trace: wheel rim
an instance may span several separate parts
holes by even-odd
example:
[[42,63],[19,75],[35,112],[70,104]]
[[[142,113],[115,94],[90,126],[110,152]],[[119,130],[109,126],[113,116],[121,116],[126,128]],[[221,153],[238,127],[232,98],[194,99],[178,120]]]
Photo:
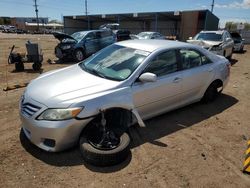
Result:
[[112,150],[116,148],[120,145],[121,140],[120,139],[114,131],[110,130],[103,132],[101,131],[96,129],[91,131],[91,134],[88,135],[87,140],[90,145],[97,149],[102,150]]
[[76,54],[76,56],[77,60],[81,61],[83,58],[83,53],[81,51],[77,51]]

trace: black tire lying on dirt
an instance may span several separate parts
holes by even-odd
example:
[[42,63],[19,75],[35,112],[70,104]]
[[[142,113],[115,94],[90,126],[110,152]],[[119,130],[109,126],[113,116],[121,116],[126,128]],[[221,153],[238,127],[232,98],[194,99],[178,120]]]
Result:
[[122,162],[127,158],[130,153],[130,139],[129,135],[125,132],[120,135],[120,141],[119,145],[115,148],[114,149],[106,150],[98,149],[91,144],[90,143],[87,138],[87,132],[86,132],[81,136],[80,141],[80,150],[82,154],[84,161],[90,164],[97,166],[109,166],[118,164]]
[[15,69],[17,72],[21,72],[24,71],[24,66],[23,62],[19,62],[15,63]]

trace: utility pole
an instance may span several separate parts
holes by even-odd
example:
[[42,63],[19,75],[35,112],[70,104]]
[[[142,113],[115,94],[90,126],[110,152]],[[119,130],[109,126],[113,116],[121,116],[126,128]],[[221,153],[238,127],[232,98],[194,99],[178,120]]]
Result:
[[36,15],[37,27],[37,31],[39,31],[39,26],[38,13],[38,9],[37,0],[34,0],[35,4],[34,6],[35,8]]
[[212,0],[211,11],[213,14],[214,4],[214,0]]
[[86,18],[88,15],[88,9],[87,4],[87,0],[85,0],[85,10]]
[[88,13],[88,7],[87,0],[85,0],[85,14],[87,19],[88,25],[88,30],[90,30],[90,23]]

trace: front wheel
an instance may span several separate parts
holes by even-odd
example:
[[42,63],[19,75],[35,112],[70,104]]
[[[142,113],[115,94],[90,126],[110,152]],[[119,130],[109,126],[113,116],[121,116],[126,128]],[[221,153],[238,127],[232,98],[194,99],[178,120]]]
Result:
[[82,135],[80,139],[80,150],[84,160],[86,162],[96,166],[109,166],[118,164],[125,160],[128,156],[130,151],[130,139],[129,135],[125,132],[121,134],[117,134],[112,131],[107,131],[104,136],[100,131],[99,131],[95,129],[90,129],[85,131]]
[[74,59],[78,62],[82,61],[83,60],[85,56],[83,51],[81,49],[77,49],[74,53]]

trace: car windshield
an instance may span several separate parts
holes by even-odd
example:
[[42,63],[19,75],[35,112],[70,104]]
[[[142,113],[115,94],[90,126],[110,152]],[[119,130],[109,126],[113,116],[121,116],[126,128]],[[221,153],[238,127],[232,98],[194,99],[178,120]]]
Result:
[[70,36],[72,37],[78,41],[82,40],[83,38],[87,33],[88,32],[77,32],[75,33],[74,33]]
[[201,33],[197,34],[194,38],[196,40],[201,40],[216,41],[221,41],[222,39],[222,34],[212,33]]
[[145,39],[149,39],[151,35],[151,33],[142,32],[138,34],[138,36]]
[[98,53],[96,55],[92,56],[81,63],[79,64],[81,68],[85,71],[98,76],[101,77],[112,80],[121,81],[127,79],[143,61],[150,53],[146,51],[120,46],[115,44],[108,47],[107,47]]

